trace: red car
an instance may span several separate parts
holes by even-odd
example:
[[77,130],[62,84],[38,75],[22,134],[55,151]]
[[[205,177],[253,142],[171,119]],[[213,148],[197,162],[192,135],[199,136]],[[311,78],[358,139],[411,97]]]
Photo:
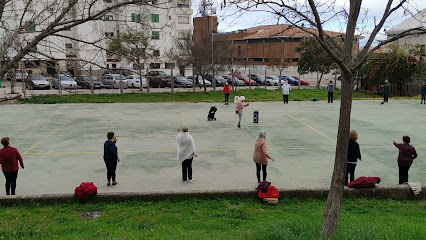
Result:
[[306,80],[302,79],[298,79],[300,78],[296,76],[291,76],[297,80],[299,80],[301,85],[310,85],[310,82]]
[[251,86],[252,85],[257,85],[256,81],[250,79],[246,74],[239,72],[234,72],[234,76],[243,81],[247,85],[249,85],[251,81]]

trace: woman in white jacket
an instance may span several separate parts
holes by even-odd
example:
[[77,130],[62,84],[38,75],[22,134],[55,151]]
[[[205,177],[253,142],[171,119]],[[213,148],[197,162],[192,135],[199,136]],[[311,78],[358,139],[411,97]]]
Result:
[[194,156],[197,157],[196,150],[193,138],[190,134],[189,136],[188,127],[183,125],[182,129],[182,133],[179,127],[178,130],[178,134],[176,138],[177,144],[177,159],[179,163],[182,163],[182,178],[183,182],[191,182],[194,180],[192,176],[192,161]]

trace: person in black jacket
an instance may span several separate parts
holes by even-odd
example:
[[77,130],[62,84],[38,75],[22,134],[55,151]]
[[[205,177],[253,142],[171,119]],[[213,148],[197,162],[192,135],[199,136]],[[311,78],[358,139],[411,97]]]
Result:
[[360,159],[361,162],[361,155],[359,145],[356,141],[358,140],[358,134],[355,130],[351,130],[350,132],[348,150],[347,168],[346,173],[345,182],[345,186],[347,186],[348,182],[348,174],[350,177],[350,182],[354,181],[355,176],[354,176],[356,164],[357,164],[357,159]]
[[117,183],[115,177],[116,179],[116,172],[115,174],[117,163],[120,162],[120,158],[118,157],[117,146],[116,148],[117,137],[114,136],[114,132],[108,132],[107,135],[108,140],[104,143],[104,160],[106,165],[107,171],[107,186],[111,185],[111,177],[112,179],[112,185],[116,185]]

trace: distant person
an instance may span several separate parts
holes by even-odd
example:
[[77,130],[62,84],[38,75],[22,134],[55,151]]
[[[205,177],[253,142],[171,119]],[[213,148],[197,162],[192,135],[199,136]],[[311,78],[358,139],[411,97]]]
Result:
[[185,182],[189,182],[191,183],[194,179],[192,176],[192,166],[193,156],[197,157],[195,144],[193,138],[190,134],[189,136],[189,131],[187,126],[183,126],[182,129],[182,133],[180,128],[177,129],[178,134],[176,138],[177,144],[177,158],[178,162],[182,164],[182,181]]
[[356,166],[357,164],[357,159],[360,159],[362,162],[361,157],[361,155],[359,145],[357,142],[358,138],[358,134],[355,130],[351,130],[350,132],[348,150],[347,168],[345,180],[345,186],[347,186],[348,182],[348,174],[350,179],[349,182],[353,182],[355,178],[355,174],[354,176]]
[[331,79],[327,86],[328,98],[328,103],[331,103],[329,102],[333,103],[334,93],[334,89],[335,87],[332,80]]
[[262,130],[263,131],[260,131],[256,140],[255,141],[255,146],[253,156],[253,161],[255,162],[256,166],[256,172],[258,183],[258,185],[261,181],[260,180],[260,172],[262,169],[263,175],[263,181],[266,181],[267,175],[267,169],[268,159],[270,159],[274,162],[274,158],[268,153],[267,148],[266,132]]
[[284,81],[284,85],[283,83],[282,88],[283,98],[284,104],[287,103],[288,105],[289,93],[289,92],[291,89],[290,83],[289,85],[287,81]]
[[424,82],[423,85],[419,86],[421,87],[421,95],[422,93],[421,100],[421,104],[424,103],[422,104],[426,104],[426,82]]
[[381,85],[383,88],[383,95],[384,99],[382,103],[382,104],[387,103],[388,103],[388,99],[390,94],[390,84],[388,79],[385,79],[385,83],[382,85]]
[[224,85],[223,90],[222,92],[225,97],[225,105],[229,105],[229,96],[231,91],[231,87],[228,83],[227,80]]
[[5,147],[0,150],[0,163],[2,167],[2,170],[6,179],[5,188],[6,186],[6,195],[15,195],[17,175],[18,175],[18,168],[19,170],[18,161],[19,161],[21,168],[24,169],[23,160],[17,149],[10,146],[10,141],[9,137],[5,137],[1,139],[1,144]]
[[104,144],[104,159],[107,170],[107,186],[111,185],[111,178],[112,180],[112,185],[116,185],[117,184],[116,179],[116,171],[117,163],[120,162],[120,158],[118,157],[118,153],[116,145],[117,140],[118,141],[116,136],[114,136],[114,132],[108,132],[107,135],[107,139],[108,139]]
[[396,143],[394,139],[392,139],[394,145],[399,149],[399,153],[397,163],[398,161],[399,175],[399,184],[404,184],[402,183],[408,182],[408,172],[413,162],[413,160],[418,156],[414,147],[410,145],[410,137],[408,136],[403,136],[403,143],[400,144]]
[[241,96],[236,103],[236,109],[235,107],[236,114],[239,118],[237,127],[239,128],[242,126],[240,125],[243,113],[243,108],[249,106],[249,103],[245,104],[244,105],[245,97],[243,96]]

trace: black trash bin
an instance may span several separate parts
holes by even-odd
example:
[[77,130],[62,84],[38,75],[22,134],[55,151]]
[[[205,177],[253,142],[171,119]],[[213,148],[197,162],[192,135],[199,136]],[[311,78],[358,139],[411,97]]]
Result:
[[259,113],[256,109],[253,114],[253,121],[254,123],[258,123],[259,121]]

